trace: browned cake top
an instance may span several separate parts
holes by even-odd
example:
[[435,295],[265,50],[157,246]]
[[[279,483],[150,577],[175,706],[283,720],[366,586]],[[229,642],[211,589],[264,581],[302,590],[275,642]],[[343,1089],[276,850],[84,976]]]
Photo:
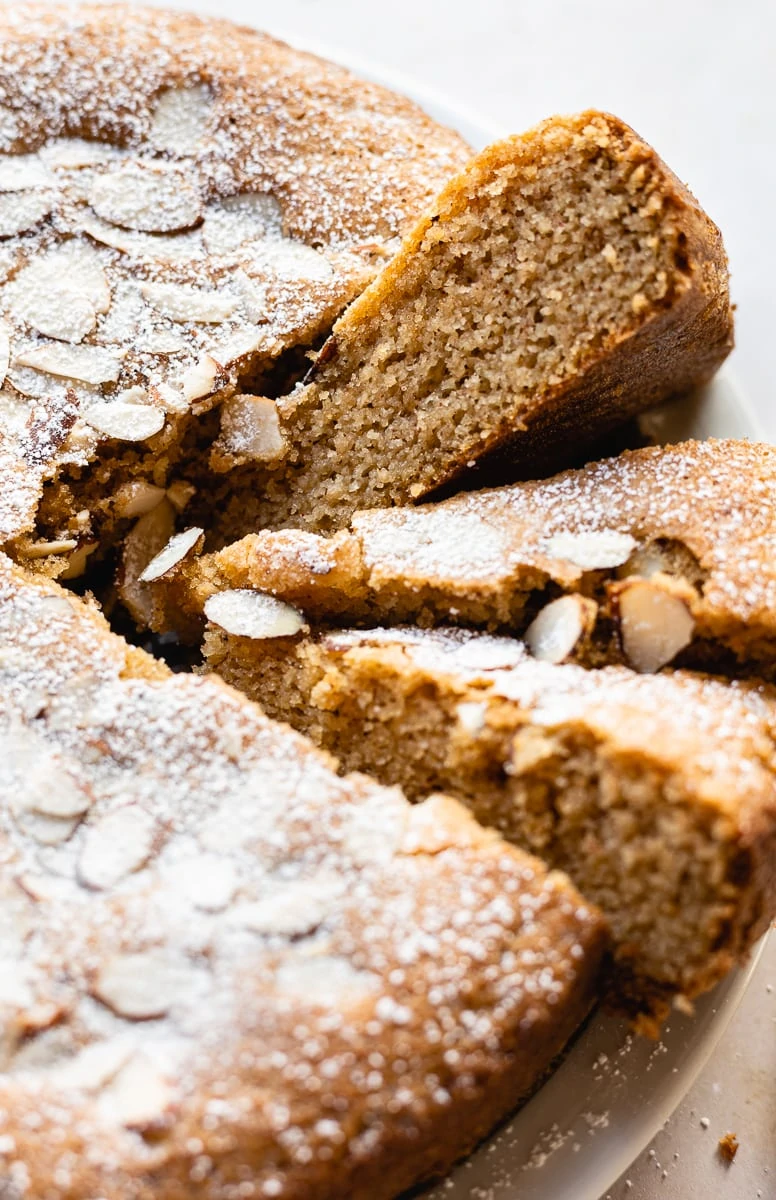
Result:
[[136,446],[162,445],[168,422],[207,405],[244,368],[318,335],[392,251],[393,241],[469,155],[460,137],[437,126],[410,102],[327,63],[231,23],[139,8],[7,5],[0,14],[0,452],[6,456],[4,478],[19,472],[19,487],[5,488],[0,515],[0,541],[28,528],[40,481],[58,465],[87,465],[106,438]]
[[[215,679],[172,675],[109,633],[100,614],[52,584],[29,581],[0,557],[0,853],[4,865],[0,895],[0,1003],[4,1032],[0,1070],[0,1169],[5,1197],[141,1196],[139,1178],[158,1181],[158,1195],[275,1196],[338,1193],[332,1183],[412,1129],[417,1139],[444,1109],[508,1063],[507,1047],[544,1034],[590,969],[601,926],[565,880],[510,850],[443,797],[412,809],[397,790],[333,773],[330,760]],[[233,1190],[248,1177],[251,1190]]]

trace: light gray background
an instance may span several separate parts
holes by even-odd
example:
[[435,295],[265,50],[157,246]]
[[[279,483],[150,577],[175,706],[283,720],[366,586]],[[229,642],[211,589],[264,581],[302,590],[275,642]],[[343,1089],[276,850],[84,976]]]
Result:
[[[303,43],[315,42],[366,59],[442,93],[455,105],[476,113],[497,132],[517,131],[552,113],[605,107],[626,119],[654,144],[723,230],[732,266],[734,298],[738,306],[737,349],[728,368],[740,383],[770,440],[776,440],[776,404],[773,397],[776,295],[773,222],[776,200],[776,4],[770,0],[530,0],[388,0],[384,5],[362,0],[192,0],[179,6],[231,17]],[[608,1195],[613,1200],[776,1200],[776,933],[738,1014],[699,1082],[653,1144]],[[742,1145],[734,1164],[725,1168],[716,1153],[717,1138],[730,1129],[737,1132]]]

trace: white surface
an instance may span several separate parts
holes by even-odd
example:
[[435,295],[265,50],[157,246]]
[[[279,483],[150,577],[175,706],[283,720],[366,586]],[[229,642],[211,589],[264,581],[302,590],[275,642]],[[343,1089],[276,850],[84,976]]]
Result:
[[318,42],[373,61],[441,91],[457,106],[479,113],[484,123],[506,132],[517,131],[554,112],[569,112],[588,107],[609,108],[635,126],[688,184],[723,231],[733,271],[733,294],[738,306],[737,349],[732,361],[734,373],[759,415],[765,434],[776,441],[776,394],[772,348],[776,334],[774,202],[776,195],[776,4],[771,0],[611,0],[395,0],[383,5],[364,0],[190,0],[177,6],[230,17],[303,41]]

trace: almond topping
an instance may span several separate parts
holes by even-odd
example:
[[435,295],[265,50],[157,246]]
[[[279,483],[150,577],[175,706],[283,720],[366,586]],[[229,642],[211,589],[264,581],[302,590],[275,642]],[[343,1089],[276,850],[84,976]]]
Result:
[[159,409],[153,406],[116,400],[92,405],[82,413],[83,419],[96,430],[108,437],[130,442],[144,441],[160,432],[165,423],[165,414]]
[[269,241],[262,243],[256,257],[262,265],[282,278],[289,279],[303,279],[311,281],[325,281],[333,275],[333,267],[322,254],[303,243],[284,238],[277,241]]
[[10,338],[8,328],[3,322],[0,322],[0,388],[4,386],[10,363]]
[[152,854],[157,834],[157,823],[151,815],[137,805],[127,805],[109,813],[88,828],[78,864],[78,874],[82,883],[96,890],[104,890],[112,887],[125,877],[142,868]]
[[301,612],[275,597],[248,589],[234,589],[216,593],[208,598],[204,606],[204,611],[208,620],[225,630],[228,634],[259,639],[293,636],[306,627],[305,619]]
[[111,301],[110,290],[97,253],[90,247],[77,241],[73,241],[52,250],[23,269],[6,291],[12,309],[18,318],[46,336],[77,343],[95,328],[96,314],[108,312]]
[[139,576],[139,582],[144,583],[154,582],[170,572],[193,551],[200,552],[204,542],[204,530],[199,527],[192,527],[173,536],[162,550],[154,556]]
[[94,996],[119,1016],[134,1020],[145,1020],[164,1016],[177,998],[184,983],[179,973],[173,969],[161,948],[143,952],[118,954],[107,959],[99,970],[92,989]]
[[232,316],[240,306],[240,300],[233,296],[212,290],[204,290],[189,286],[170,283],[149,283],[141,286],[141,295],[163,315],[174,321],[184,322],[220,323]]
[[229,457],[240,460],[268,462],[281,457],[286,446],[280,431],[277,407],[274,401],[266,397],[238,394],[226,400],[222,406],[220,435],[215,448],[225,452]]
[[49,817],[37,812],[27,810],[16,815],[17,824],[22,831],[41,845],[50,846],[61,844],[69,839],[79,824],[79,818],[61,818]]
[[124,545],[119,586],[119,596],[133,618],[140,625],[149,625],[153,614],[153,599],[150,587],[139,582],[139,576],[151,560],[165,545],[173,535],[175,523],[175,508],[165,496],[162,501],[138,520],[124,540]]
[[525,632],[524,640],[534,658],[551,663],[560,663],[567,660],[584,634],[590,631],[595,620],[597,607],[593,601],[578,595],[567,595],[552,601],[541,610]]
[[547,539],[543,547],[544,551],[552,557],[569,562],[583,570],[596,570],[609,569],[620,565],[625,562],[635,549],[637,544],[632,536],[609,529],[571,533],[559,533]]
[[184,396],[189,402],[206,397],[222,385],[224,374],[222,366],[210,355],[204,354],[200,359],[185,371],[181,380]]
[[616,600],[620,631],[624,653],[635,670],[642,673],[653,673],[670,662],[692,641],[694,620],[684,601],[654,583],[644,580],[635,580],[624,583],[617,593]]
[[97,346],[85,345],[79,346],[62,344],[34,347],[26,350],[16,356],[14,365],[31,367],[38,371],[95,385],[103,383],[114,382],[118,379],[121,368],[120,360],[112,353]]
[[136,162],[123,164],[114,171],[95,177],[89,192],[89,203],[96,213],[105,220],[118,226],[149,233],[165,233],[188,229],[197,224],[203,214],[199,194],[188,177],[183,171],[165,164]]
[[208,250],[212,255],[226,255],[238,251],[247,243],[270,237],[278,240],[282,235],[282,211],[276,199],[268,194],[243,193],[212,202],[206,209],[203,230],[203,237]]
[[115,513],[122,518],[133,518],[141,516],[155,508],[165,497],[165,489],[143,480],[134,480],[123,485],[114,498]]
[[0,156],[0,193],[18,192],[33,188],[50,186],[54,181],[52,176],[36,153],[27,155],[6,155]]
[[142,1132],[163,1128],[171,1110],[176,1094],[172,1085],[159,1068],[144,1055],[139,1054],[129,1060],[120,1070],[101,1096],[100,1106],[108,1118],[112,1118],[125,1127]]
[[193,87],[168,89],[159,96],[152,117],[148,139],[155,148],[179,156],[195,154],[205,133],[212,113],[213,101],[209,89],[202,85]]
[[54,206],[54,194],[37,191],[16,192],[0,194],[0,238],[8,238],[25,232],[35,227],[42,219],[50,214]]

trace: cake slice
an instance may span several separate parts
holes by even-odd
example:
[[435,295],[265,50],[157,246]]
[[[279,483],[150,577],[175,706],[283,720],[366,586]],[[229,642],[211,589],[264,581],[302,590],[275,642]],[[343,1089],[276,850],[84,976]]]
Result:
[[714,985],[745,954],[776,913],[776,696],[771,689],[724,682],[682,672],[644,677],[619,666],[594,671],[533,660],[519,641],[461,630],[383,629],[262,638],[241,635],[236,615],[220,604],[204,641],[207,666],[260,702],[266,712],[297,727],[334,753],[346,769],[367,770],[385,783],[400,784],[413,800],[441,787],[465,802],[478,820],[569,874],[585,896],[600,906],[613,928],[617,1001],[658,1018],[674,992],[690,998]]
[[239,1195],[302,1197],[390,1197],[461,1156],[538,1081],[592,1004],[605,936],[602,918],[564,878],[480,828],[456,802],[438,795],[413,808],[400,793],[360,776],[338,777],[331,759],[216,679],[177,675],[110,633],[98,610],[39,577],[33,580],[0,556],[0,833],[3,977],[0,1082],[0,1192],[33,1200],[97,1197],[230,1200]]
[[[525,134],[491,145],[452,179],[377,279],[345,312],[317,358],[307,383],[277,402],[276,465],[249,464],[232,471],[218,498],[215,536],[227,541],[255,528],[297,526],[324,533],[345,525],[356,509],[412,503],[478,465],[536,476],[550,462],[565,466],[587,444],[633,414],[709,379],[733,345],[727,266],[719,232],[655,152],[619,119],[598,111],[553,118]],[[266,445],[262,413],[253,424],[247,410],[240,425],[229,425],[224,440]],[[221,462],[223,443],[217,443],[216,466]]]
[[347,529],[328,539],[302,531],[260,532],[201,559],[191,554],[158,578],[156,623],[175,624],[191,638],[201,633],[203,604],[214,591],[225,589],[257,589],[298,607],[311,625],[459,624],[524,634],[537,657],[556,662],[574,658],[586,665],[623,662],[645,673],[674,662],[724,673],[773,676],[776,657],[776,448],[742,441],[713,440],[637,450],[550,479],[461,495],[441,503],[355,514]]

